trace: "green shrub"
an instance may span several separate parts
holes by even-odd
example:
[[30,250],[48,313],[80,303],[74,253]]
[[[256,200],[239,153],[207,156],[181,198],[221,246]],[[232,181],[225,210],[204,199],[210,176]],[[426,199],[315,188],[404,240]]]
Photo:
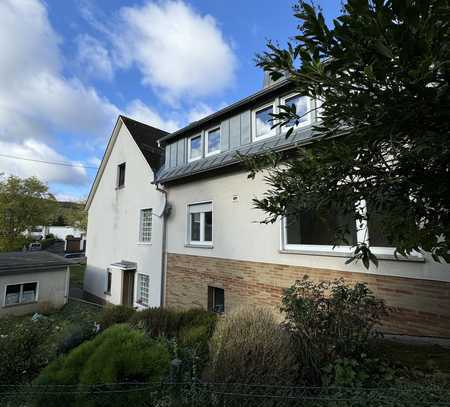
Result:
[[0,330],[0,384],[19,384],[28,383],[32,381],[46,364],[51,356],[51,350],[46,342],[47,337],[51,332],[51,324],[48,320],[14,322],[14,320],[8,318],[2,322]]
[[[120,324],[111,327],[89,341],[85,342],[65,355],[59,358],[45,368],[34,383],[38,385],[82,385],[117,383],[153,382],[160,380],[168,374],[170,359],[170,355],[166,345],[162,342],[151,339],[141,331]],[[91,406],[102,405],[91,401],[89,394],[80,393],[66,399],[65,405],[87,405]],[[56,399],[49,394],[48,396],[42,395],[38,400],[37,406],[60,406],[60,400]],[[112,398],[110,405],[124,405],[115,403]],[[129,402],[133,401],[133,394],[130,394]]]
[[53,244],[58,240],[53,237],[49,237],[51,238],[46,237],[45,239],[40,240],[41,248],[44,250],[51,246]]
[[272,311],[263,308],[240,309],[219,320],[211,340],[211,351],[208,375],[212,381],[230,383],[263,384],[272,385],[281,383],[285,385],[294,384],[298,370],[295,357],[292,348],[289,334],[281,328]]
[[365,284],[357,283],[352,287],[345,285],[342,279],[326,282],[315,283],[304,276],[303,280],[298,281],[284,292],[281,311],[285,313],[286,319],[284,325],[293,335],[296,353],[299,361],[303,367],[303,375],[315,384],[320,381],[321,367],[339,358],[359,359],[363,355],[368,354],[370,339],[379,335],[376,327],[387,313],[387,309],[383,301],[375,297]]
[[89,322],[84,322],[71,326],[65,334],[61,341],[57,345],[57,354],[63,354],[67,353],[74,348],[78,346],[82,343],[92,338],[95,334],[95,327],[93,323]]
[[145,330],[148,335],[155,338],[158,337],[177,338],[182,330],[190,327],[205,326],[209,335],[211,335],[216,321],[217,316],[213,313],[201,309],[179,310],[163,308],[150,308],[143,311],[137,312],[129,322],[134,326]]
[[103,309],[99,322],[100,328],[103,330],[108,328],[115,324],[119,324],[128,322],[135,313],[136,311],[132,308],[128,306],[122,305],[106,305]]

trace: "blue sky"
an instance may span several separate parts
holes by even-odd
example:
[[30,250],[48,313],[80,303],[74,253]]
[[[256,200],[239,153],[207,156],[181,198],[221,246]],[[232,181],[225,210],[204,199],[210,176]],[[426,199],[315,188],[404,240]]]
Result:
[[[152,0],[1,0],[0,5],[0,136],[0,153],[29,159],[71,163],[92,167],[98,166],[117,115],[121,113],[168,131],[174,130],[260,89],[262,82],[262,72],[254,64],[255,53],[264,51],[267,38],[283,43],[296,33],[296,21],[292,15],[293,1],[253,0],[194,0],[190,1]],[[49,185],[50,190],[61,201],[85,198],[95,175],[96,169],[52,165],[0,156],[0,173],[39,177]],[[328,22],[338,14],[340,6],[337,0],[315,1],[322,6]]]

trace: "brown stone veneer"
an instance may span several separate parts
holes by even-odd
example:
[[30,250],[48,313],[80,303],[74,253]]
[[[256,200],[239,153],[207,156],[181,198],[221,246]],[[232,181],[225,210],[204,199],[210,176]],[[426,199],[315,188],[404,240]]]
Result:
[[224,287],[226,312],[244,304],[264,306],[279,307],[283,288],[287,287],[306,274],[313,280],[329,280],[342,277],[350,284],[357,281],[366,282],[375,295],[384,299],[388,306],[392,307],[392,313],[383,324],[384,332],[413,335],[450,337],[450,283],[427,280],[337,271],[324,269],[245,261],[168,253],[167,267],[166,306],[184,308],[198,306],[207,308],[207,286]]

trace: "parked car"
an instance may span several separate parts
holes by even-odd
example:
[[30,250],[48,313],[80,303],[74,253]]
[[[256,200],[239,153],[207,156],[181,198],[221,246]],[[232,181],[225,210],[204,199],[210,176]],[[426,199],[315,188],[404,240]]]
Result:
[[37,242],[32,242],[34,243],[30,243],[28,248],[30,252],[31,251],[37,251],[42,250],[42,246],[41,243]]

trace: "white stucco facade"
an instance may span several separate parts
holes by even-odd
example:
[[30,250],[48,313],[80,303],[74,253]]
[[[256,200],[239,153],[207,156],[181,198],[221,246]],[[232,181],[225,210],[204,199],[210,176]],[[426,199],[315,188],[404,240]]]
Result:
[[[88,215],[87,265],[84,284],[85,291],[114,304],[120,304],[124,302],[123,294],[124,272],[120,267],[112,267],[111,264],[123,261],[135,263],[133,305],[140,306],[136,303],[138,286],[137,281],[139,273],[149,275],[149,306],[160,306],[161,286],[162,221],[160,216],[164,205],[164,195],[152,184],[153,173],[147,161],[125,125],[119,119],[111,139],[91,194]],[[140,242],[141,209],[152,209],[152,230],[150,242]],[[118,164],[126,163],[125,184],[122,188],[117,187]],[[111,293],[107,294],[107,270],[111,271]]]
[[[437,263],[429,257],[414,258],[410,261],[396,260],[390,256],[380,256],[378,269],[373,264],[367,271],[361,263],[345,264],[346,257],[318,252],[296,252],[283,250],[281,221],[270,225],[259,223],[264,217],[264,213],[254,208],[252,202],[253,197],[261,197],[268,187],[263,180],[263,174],[258,174],[255,180],[247,179],[247,172],[235,172],[227,174],[195,181],[189,180],[181,184],[168,186],[168,200],[172,207],[172,212],[167,221],[167,253],[173,253],[279,264],[310,267],[402,277],[450,282],[450,265]],[[211,247],[195,247],[187,244],[187,205],[197,202],[212,202],[213,214],[213,241]]]

